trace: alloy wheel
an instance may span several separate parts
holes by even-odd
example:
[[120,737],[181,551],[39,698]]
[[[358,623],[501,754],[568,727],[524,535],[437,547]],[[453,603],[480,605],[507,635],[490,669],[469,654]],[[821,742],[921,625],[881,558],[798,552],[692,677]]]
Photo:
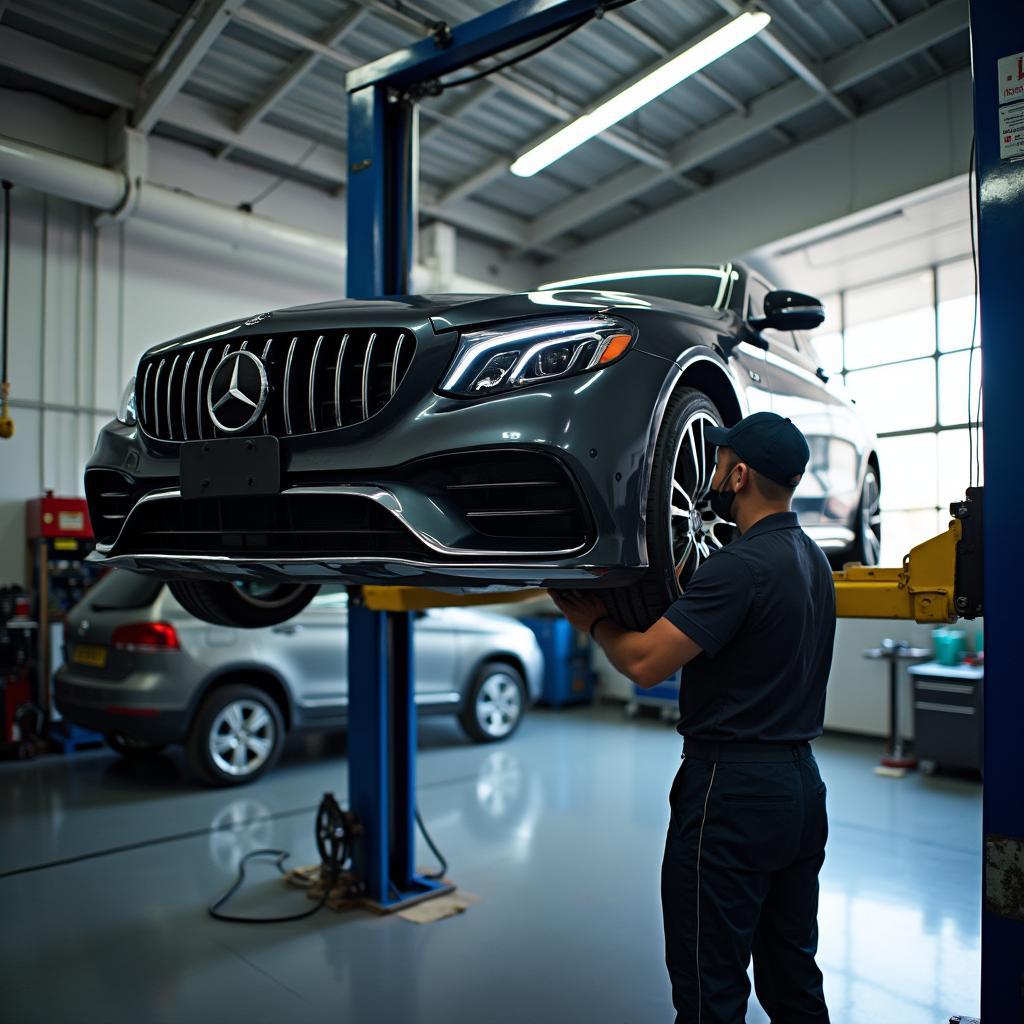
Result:
[[276,740],[274,719],[264,706],[257,701],[244,699],[230,702],[218,713],[211,726],[208,736],[210,757],[219,770],[234,777],[244,777],[258,772],[270,757]]
[[510,674],[500,671],[495,671],[487,676],[479,687],[475,699],[475,716],[482,730],[491,738],[498,739],[511,733],[522,713],[523,705],[522,693],[518,681]]
[[869,470],[865,478],[860,511],[861,544],[866,565],[878,565],[880,561],[881,533],[880,490],[878,480],[873,471]]
[[707,411],[698,410],[688,418],[682,430],[674,460],[669,518],[673,563],[677,580],[683,585],[704,560],[727,543],[732,527],[713,512],[708,501],[716,465],[716,447],[705,438],[706,427],[719,427],[718,421]]

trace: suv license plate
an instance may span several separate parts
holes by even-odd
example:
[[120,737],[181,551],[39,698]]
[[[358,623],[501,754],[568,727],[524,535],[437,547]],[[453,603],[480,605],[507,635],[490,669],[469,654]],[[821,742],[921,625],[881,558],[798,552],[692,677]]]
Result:
[[105,667],[107,656],[107,648],[97,645],[73,645],[71,659],[73,663],[99,668]]
[[280,457],[278,437],[267,435],[248,438],[226,438],[203,441],[183,442],[180,451],[180,482],[182,498],[187,499],[234,497],[248,495],[269,495],[280,493]]

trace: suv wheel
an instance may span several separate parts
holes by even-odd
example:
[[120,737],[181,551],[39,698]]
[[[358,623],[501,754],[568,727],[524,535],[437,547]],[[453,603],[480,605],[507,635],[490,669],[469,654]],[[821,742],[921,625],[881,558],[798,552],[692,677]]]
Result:
[[285,584],[248,581],[244,582],[226,582],[175,580],[168,583],[169,589],[179,603],[194,616],[209,623],[240,628],[260,628],[278,625],[288,620],[306,607],[319,590],[317,584]]
[[682,588],[703,561],[730,540],[735,528],[717,517],[707,501],[717,460],[716,447],[706,440],[705,428],[724,424],[715,406],[701,391],[681,387],[669,398],[652,461],[651,481],[647,504],[647,530],[648,568],[635,584],[601,591],[610,615],[627,630],[647,630],[682,593]]
[[283,744],[285,730],[282,714],[276,702],[260,689],[246,685],[230,685],[213,691],[204,699],[192,724],[186,744],[186,751],[190,767],[201,780],[212,786],[232,786],[251,782],[270,769],[279,757]]
[[507,738],[515,732],[522,720],[526,707],[526,688],[520,671],[505,663],[491,662],[482,666],[475,676],[459,715],[460,724],[467,735],[476,742],[496,742]]

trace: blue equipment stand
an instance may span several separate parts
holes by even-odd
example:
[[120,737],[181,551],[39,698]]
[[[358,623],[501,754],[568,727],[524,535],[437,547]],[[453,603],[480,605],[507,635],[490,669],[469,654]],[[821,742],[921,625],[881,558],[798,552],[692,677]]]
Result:
[[349,807],[359,822],[361,831],[353,852],[353,873],[362,882],[364,898],[378,909],[389,911],[453,890],[452,884],[415,874],[415,764],[417,733],[412,648],[412,617],[410,612],[372,611],[364,606],[358,587],[350,591],[348,618],[348,717]]
[[1024,348],[1021,341],[1021,255],[1024,248],[1024,154],[1017,155],[1024,107],[1024,6],[1019,2],[1001,3],[990,0],[970,0],[977,180],[979,281],[985,421],[984,593],[986,666],[983,819],[984,861],[982,926],[981,1019],[986,1024],[1024,1021],[1024,805],[1020,784],[1020,731],[1024,716],[1024,687],[1020,686],[1019,616],[1015,598],[1024,560],[1017,538],[1019,510],[1024,506],[1024,479],[1020,472],[1020,388],[1024,373]]

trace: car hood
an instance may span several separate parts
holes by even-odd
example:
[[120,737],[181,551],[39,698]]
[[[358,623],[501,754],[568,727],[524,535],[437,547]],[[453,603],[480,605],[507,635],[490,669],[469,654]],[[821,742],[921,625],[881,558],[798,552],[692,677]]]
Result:
[[322,329],[327,330],[345,326],[430,328],[440,334],[481,324],[541,315],[588,315],[613,308],[622,311],[662,309],[704,318],[720,315],[710,310],[668,300],[623,293],[586,289],[566,289],[503,294],[468,294],[414,295],[368,300],[335,300],[266,312],[204,328],[150,348],[144,355],[150,357],[165,351],[222,338],[228,343],[232,338]]

